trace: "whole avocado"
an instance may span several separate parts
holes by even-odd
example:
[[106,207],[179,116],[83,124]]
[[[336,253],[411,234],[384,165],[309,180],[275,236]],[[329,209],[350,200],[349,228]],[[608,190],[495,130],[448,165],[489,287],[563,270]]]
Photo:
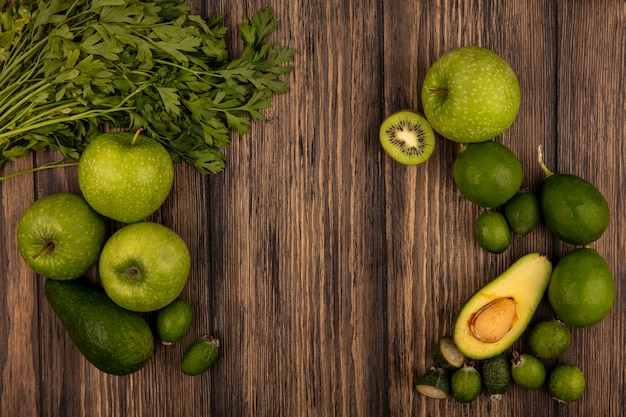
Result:
[[97,368],[106,373],[117,375],[125,375],[138,371],[148,363],[153,355],[154,341],[150,327],[139,314],[122,308],[109,299],[105,293],[82,283],[75,281],[58,281],[46,279],[44,289],[45,295],[70,337],[84,357]]

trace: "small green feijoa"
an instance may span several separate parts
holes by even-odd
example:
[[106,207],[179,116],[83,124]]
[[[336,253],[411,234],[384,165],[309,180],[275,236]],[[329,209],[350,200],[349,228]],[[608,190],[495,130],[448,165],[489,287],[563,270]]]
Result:
[[462,368],[455,370],[450,377],[450,384],[452,395],[457,402],[464,403],[468,403],[476,399],[480,394],[482,387],[482,379],[478,370],[474,367],[473,363],[470,362],[465,364]]
[[516,350],[512,354],[513,356],[511,368],[511,375],[514,382],[522,387],[532,389],[540,388],[544,384],[546,377],[546,369],[543,363],[538,358],[531,354],[527,353],[519,354]]
[[532,328],[529,337],[529,344],[531,352],[537,357],[541,359],[556,359],[565,353],[571,342],[571,333],[567,326],[561,321],[557,319],[547,319],[539,322]]
[[219,349],[219,340],[210,335],[206,335],[199,338],[188,347],[183,356],[181,363],[182,372],[190,376],[195,376],[200,374],[210,368],[218,357]]
[[529,191],[520,191],[507,202],[504,204],[504,214],[512,230],[517,234],[521,236],[528,234],[537,227],[541,219],[541,207],[538,197],[533,193]]
[[549,391],[555,400],[562,402],[572,402],[578,400],[582,395],[585,389],[586,383],[584,373],[575,365],[561,363],[555,366],[549,375],[548,384]]
[[192,322],[192,307],[187,301],[181,298],[178,298],[159,311],[156,318],[156,329],[159,337],[163,344],[168,345],[173,343],[181,339],[189,332]]

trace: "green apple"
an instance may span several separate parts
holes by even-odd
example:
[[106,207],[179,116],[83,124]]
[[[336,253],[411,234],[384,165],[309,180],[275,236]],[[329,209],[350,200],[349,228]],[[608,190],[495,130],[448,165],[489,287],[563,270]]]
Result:
[[476,46],[466,46],[453,49],[441,56],[429,69],[424,80],[421,93],[421,98],[425,116],[433,129],[443,137],[456,142],[471,143],[486,141],[494,138],[509,128],[516,118],[520,105],[520,89],[518,80],[514,71],[504,59],[489,49]]
[[46,277],[57,280],[69,280],[77,278],[85,274],[97,261],[101,250],[106,240],[106,229],[104,219],[90,207],[82,197],[76,194],[64,192],[47,195],[37,200],[24,211],[18,222],[16,237],[20,253],[25,262],[36,272]]
[[105,133],[93,139],[83,152],[79,160],[78,175],[80,189],[88,203],[100,214],[123,223],[132,223],[146,219],[159,208],[168,196],[172,186],[174,172],[173,163],[166,149],[154,139],[140,134],[141,130],[136,133],[120,132]]
[[139,312],[146,312],[161,309],[176,299],[182,291],[186,283],[190,269],[190,253],[184,240],[170,228],[155,222],[139,222],[124,226],[113,234],[105,244],[100,256],[99,267],[99,274],[102,285],[108,296],[117,304],[126,309]]

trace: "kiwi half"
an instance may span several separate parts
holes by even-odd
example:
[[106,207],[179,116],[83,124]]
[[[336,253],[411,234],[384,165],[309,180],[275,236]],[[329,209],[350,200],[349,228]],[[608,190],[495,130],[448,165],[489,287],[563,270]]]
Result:
[[429,159],[433,152],[435,147],[435,133],[424,116],[409,110],[402,110],[391,115],[385,119],[381,125],[379,134],[381,143],[384,150],[394,159],[400,163],[407,165],[417,165],[422,163]]

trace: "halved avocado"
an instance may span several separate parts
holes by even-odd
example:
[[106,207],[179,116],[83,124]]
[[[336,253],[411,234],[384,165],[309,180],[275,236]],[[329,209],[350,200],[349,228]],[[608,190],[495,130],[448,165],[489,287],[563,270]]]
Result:
[[518,339],[527,327],[548,286],[553,266],[546,256],[536,253],[531,253],[522,257],[515,262],[504,272],[479,290],[465,303],[457,317],[453,334],[454,341],[460,351],[470,359],[486,359],[502,353]]

